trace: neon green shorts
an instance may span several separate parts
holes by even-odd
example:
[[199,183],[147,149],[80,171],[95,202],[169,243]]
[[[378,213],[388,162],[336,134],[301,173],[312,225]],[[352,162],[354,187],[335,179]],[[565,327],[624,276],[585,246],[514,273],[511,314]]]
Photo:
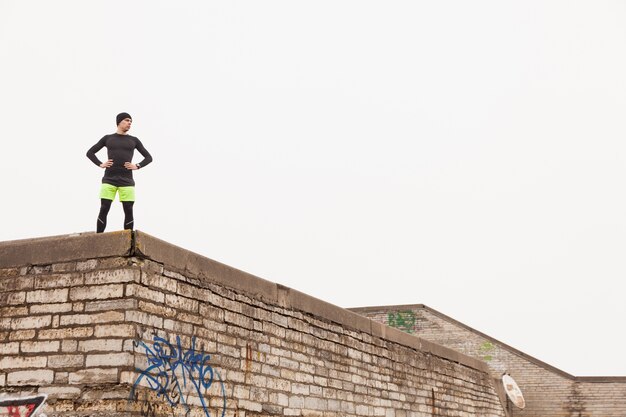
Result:
[[119,191],[119,201],[122,202],[135,202],[135,186],[125,186],[119,187],[111,185],[112,184],[102,183],[100,191],[100,199],[114,200],[117,192]]

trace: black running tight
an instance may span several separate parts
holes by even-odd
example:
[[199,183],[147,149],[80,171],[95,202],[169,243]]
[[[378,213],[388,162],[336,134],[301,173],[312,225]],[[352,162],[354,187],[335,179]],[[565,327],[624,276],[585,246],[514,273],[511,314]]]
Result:
[[[101,205],[99,215],[98,213],[97,227],[96,229],[97,233],[102,233],[106,229],[107,221],[107,216],[111,206],[112,200],[105,199],[101,199]],[[132,230],[134,225],[133,208],[134,202],[122,202],[122,204],[125,216],[124,221],[124,229],[128,229]]]
[[126,202],[122,202],[123,208],[125,214],[124,225],[124,229],[128,229],[132,230],[134,225],[133,208],[133,206],[134,202],[128,201],[124,201]]
[[101,205],[99,215],[98,213],[97,227],[96,229],[97,233],[103,233],[106,227],[107,216],[112,203],[112,200],[105,199],[101,199]]

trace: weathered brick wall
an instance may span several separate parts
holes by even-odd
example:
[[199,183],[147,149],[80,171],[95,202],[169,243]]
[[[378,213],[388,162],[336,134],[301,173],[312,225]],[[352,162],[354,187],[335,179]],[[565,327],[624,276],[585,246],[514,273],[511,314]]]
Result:
[[393,417],[442,416],[505,416],[486,366],[481,362],[382,325],[290,289],[259,279],[137,232],[131,241],[130,234],[110,234],[0,243],[0,415],[27,415],[32,394],[44,394],[42,410],[48,416],[145,416],[178,415],[222,417],[271,416],[370,416]]
[[580,399],[580,407],[582,411],[580,415],[597,416],[626,416],[626,378],[620,378],[618,382],[614,380],[618,378],[577,378],[579,387],[574,389]]
[[577,378],[520,352],[423,305],[408,306],[375,307],[352,310],[372,319],[450,348],[484,361],[488,364],[494,377],[499,377],[506,371],[514,378],[522,391],[526,401],[526,407],[523,411],[510,404],[511,416],[536,417],[626,417],[626,378]]

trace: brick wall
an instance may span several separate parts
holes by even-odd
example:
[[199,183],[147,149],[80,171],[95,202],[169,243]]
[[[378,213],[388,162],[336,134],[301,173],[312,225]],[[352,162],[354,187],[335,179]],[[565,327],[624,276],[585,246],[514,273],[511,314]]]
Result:
[[274,284],[176,247],[142,233],[69,236],[0,243],[0,415],[25,415],[34,410],[50,416],[171,416],[243,417],[250,416],[369,416],[392,417],[445,416],[505,416],[487,367],[480,361],[388,327],[280,285]]
[[484,361],[488,364],[493,378],[499,378],[506,371],[514,378],[525,396],[526,408],[521,410],[510,404],[511,416],[536,417],[626,417],[626,378],[616,377],[581,378],[573,376],[527,355],[432,309],[423,305],[404,306],[372,307],[352,310],[381,323],[388,324],[399,329]]

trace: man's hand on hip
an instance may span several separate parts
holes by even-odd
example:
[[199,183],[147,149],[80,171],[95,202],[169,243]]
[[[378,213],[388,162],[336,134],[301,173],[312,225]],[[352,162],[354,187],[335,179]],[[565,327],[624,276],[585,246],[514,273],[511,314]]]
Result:
[[113,161],[114,160],[110,159],[105,162],[100,164],[99,166],[102,168],[108,168],[112,166],[113,165]]
[[136,170],[140,168],[137,165],[130,162],[125,162],[124,165],[125,168],[129,170]]

